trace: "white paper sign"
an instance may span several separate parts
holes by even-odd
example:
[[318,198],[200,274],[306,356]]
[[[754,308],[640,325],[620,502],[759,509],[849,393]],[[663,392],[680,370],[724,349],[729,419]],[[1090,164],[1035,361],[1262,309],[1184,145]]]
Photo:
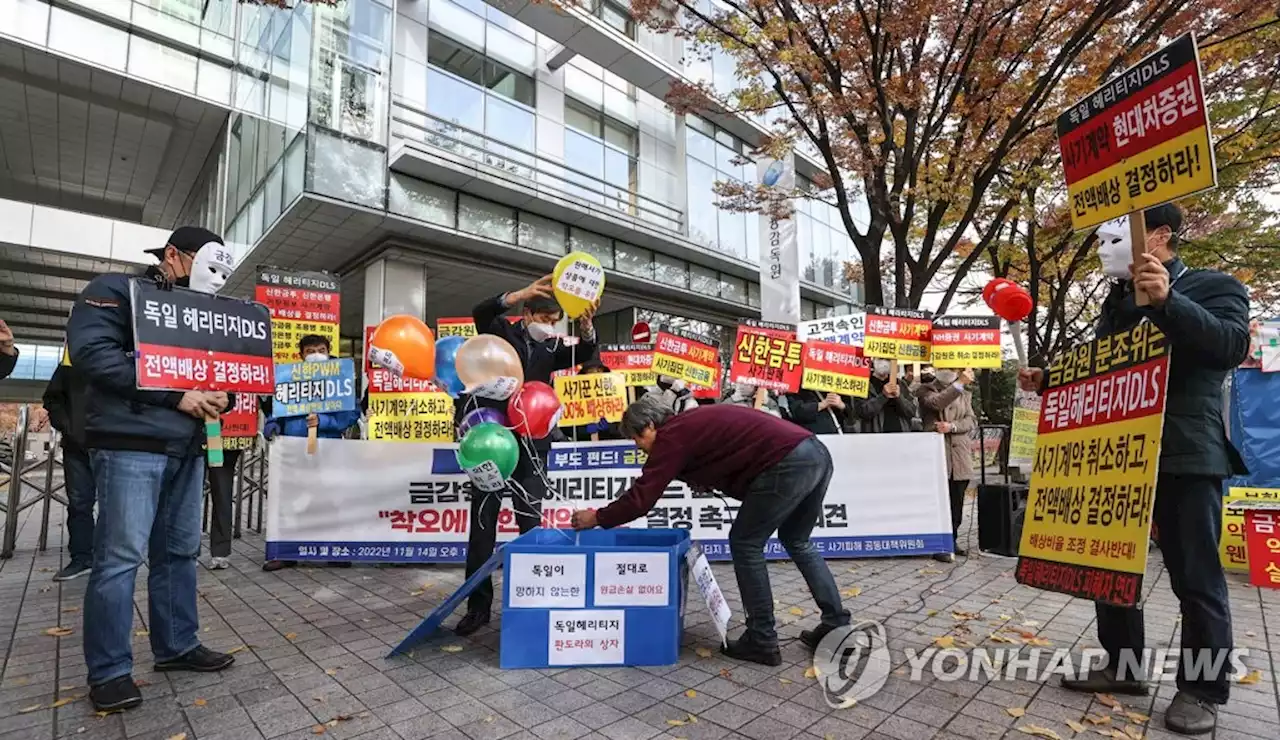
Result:
[[694,545],[685,553],[686,561],[690,568],[690,572],[703,597],[723,644],[727,644],[727,630],[732,613],[726,602],[705,554],[699,545]]
[[619,665],[624,662],[625,648],[625,610],[575,610],[571,611],[550,611],[548,622],[548,665],[555,666],[598,665]]
[[501,376],[491,381],[465,390],[465,392],[473,396],[495,400],[507,400],[515,391],[519,385],[519,379],[508,376]]
[[371,345],[369,351],[369,357],[370,361],[373,365],[387,370],[397,377],[403,376],[404,365],[398,358],[394,352]]
[[602,296],[604,285],[604,272],[602,267],[584,260],[578,259],[568,265],[561,274],[556,286],[558,290],[588,301],[594,301]]
[[478,490],[486,492],[496,492],[504,490],[506,483],[496,463],[491,460],[486,460],[479,464],[466,470],[468,476],[472,483]]
[[599,552],[595,554],[594,581],[594,606],[666,606],[670,601],[670,554],[662,552]]
[[797,341],[821,340],[859,347],[863,347],[865,331],[865,311],[851,314],[801,322],[797,326]]
[[510,570],[503,575],[509,582],[509,600],[505,608],[579,608],[585,606],[586,586],[586,554],[558,554],[512,553]]

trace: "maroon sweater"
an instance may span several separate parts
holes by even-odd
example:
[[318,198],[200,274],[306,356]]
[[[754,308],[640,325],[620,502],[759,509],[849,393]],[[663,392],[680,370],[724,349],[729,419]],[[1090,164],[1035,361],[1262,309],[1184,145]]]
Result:
[[672,480],[679,479],[698,490],[717,490],[728,496],[741,500],[756,477],[780,461],[802,442],[813,436],[810,432],[790,422],[749,407],[711,404],[674,415],[658,430],[651,454],[634,485],[617,500],[597,512],[598,525],[607,528],[617,527],[646,514],[658,501]]

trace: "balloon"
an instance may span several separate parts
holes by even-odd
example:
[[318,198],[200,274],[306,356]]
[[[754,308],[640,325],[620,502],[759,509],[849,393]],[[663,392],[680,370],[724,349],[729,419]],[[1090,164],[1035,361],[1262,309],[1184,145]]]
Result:
[[517,435],[543,440],[556,427],[563,413],[563,408],[560,400],[553,389],[545,383],[538,381],[529,381],[509,400],[507,415]]
[[999,316],[1007,321],[1014,322],[1022,321],[1029,315],[1033,308],[1033,303],[1027,290],[1014,282],[1003,278],[994,278],[983,288],[982,295],[985,303]]
[[515,349],[505,340],[497,336],[483,334],[468,338],[457,352],[455,362],[456,374],[463,384],[466,392],[483,397],[498,400],[505,400],[518,390],[523,382],[523,368]]
[[375,329],[367,351],[371,362],[390,371],[397,376],[426,380],[432,380],[435,370],[435,338],[429,327],[419,319],[413,316],[401,314],[388,317]]
[[583,252],[576,251],[568,254],[558,261],[552,273],[552,284],[555,297],[568,318],[578,318],[591,308],[602,295],[605,287],[605,273],[599,261],[591,255]]
[[461,468],[466,471],[476,487],[484,491],[497,491],[502,489],[515,470],[519,457],[519,446],[513,434],[503,426],[493,423],[484,423],[471,428],[460,444],[456,456]]
[[493,423],[505,427],[509,424],[506,414],[501,409],[488,407],[482,407],[472,410],[464,415],[457,428],[457,435],[459,439],[464,439],[469,431],[480,424]]
[[464,337],[452,336],[437,339],[435,349],[435,383],[455,399],[464,387],[462,381],[458,378],[455,364],[457,353],[466,340]]

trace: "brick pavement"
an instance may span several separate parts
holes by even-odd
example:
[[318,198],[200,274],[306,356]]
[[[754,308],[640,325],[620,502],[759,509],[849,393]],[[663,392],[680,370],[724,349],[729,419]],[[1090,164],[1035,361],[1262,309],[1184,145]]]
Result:
[[[690,608],[681,660],[675,667],[504,671],[497,668],[498,623],[467,640],[445,635],[396,660],[383,659],[389,648],[461,582],[461,566],[309,568],[263,573],[261,537],[248,532],[236,543],[230,571],[199,571],[202,640],[213,649],[236,651],[237,665],[220,675],[177,675],[138,670],[146,702],[139,710],[99,718],[87,703],[80,643],[83,579],[59,586],[49,579],[62,564],[60,510],[56,507],[49,552],[36,553],[37,506],[22,515],[17,556],[0,564],[0,644],[5,660],[0,680],[0,738],[176,738],[211,740],[323,737],[401,740],[652,740],[787,740],[906,740],[1029,737],[1018,728],[1044,727],[1067,739],[1086,714],[1112,715],[1111,728],[1134,727],[1134,737],[1169,738],[1160,721],[1174,691],[1169,683],[1147,700],[1125,700],[1125,709],[1154,717],[1144,730],[1090,697],[1027,681],[909,679],[903,649],[922,650],[944,635],[1001,649],[990,637],[1005,623],[1056,646],[1095,647],[1092,605],[1015,585],[1011,559],[981,556],[953,566],[916,558],[831,562],[855,617],[885,619],[896,669],[881,692],[849,709],[829,708],[798,642],[784,645],[784,666],[768,670],[723,659],[715,651],[714,631],[702,611]],[[1249,648],[1248,667],[1262,673],[1257,684],[1233,686],[1232,702],[1221,712],[1215,740],[1275,740],[1280,734],[1272,640],[1280,641],[1280,592],[1255,590],[1237,576],[1230,580],[1237,645]],[[784,641],[818,620],[802,581],[788,563],[770,565]],[[1157,557],[1146,621],[1151,647],[1167,647],[1178,638],[1176,607]],[[139,574],[134,648],[140,667],[148,668],[145,575]],[[716,573],[738,617],[741,612],[730,567],[717,565]],[[65,638],[44,634],[57,625],[72,630]]]

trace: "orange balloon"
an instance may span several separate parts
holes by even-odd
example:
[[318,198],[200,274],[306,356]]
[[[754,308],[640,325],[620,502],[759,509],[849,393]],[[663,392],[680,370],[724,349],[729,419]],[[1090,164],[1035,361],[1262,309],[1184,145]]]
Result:
[[368,356],[372,363],[403,377],[425,380],[432,380],[435,372],[435,339],[432,331],[422,320],[410,315],[395,315],[385,319],[376,329],[370,341]]

